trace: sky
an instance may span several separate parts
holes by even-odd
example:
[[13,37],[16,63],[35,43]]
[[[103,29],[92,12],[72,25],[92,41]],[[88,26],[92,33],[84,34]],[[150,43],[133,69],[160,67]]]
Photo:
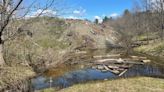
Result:
[[[71,4],[75,6],[74,7],[75,11],[73,13],[75,14],[73,15],[75,18],[76,14],[77,13],[80,13],[81,10],[81,12],[83,14],[81,14],[83,18],[91,19],[95,19],[93,18],[98,17],[96,18],[101,17],[108,16],[115,17],[121,15],[124,10],[127,9],[131,9],[133,4],[133,0],[67,0],[67,1],[69,4],[70,6]],[[78,18],[78,14],[77,14],[77,15]],[[76,11],[79,11],[79,12],[78,12]]]
[[[67,7],[68,5],[70,9],[69,10],[71,13],[63,15],[62,17],[69,18],[77,18],[93,20],[96,18],[101,20],[104,16],[112,17],[116,17],[121,15],[125,9],[131,9],[134,2],[134,0],[64,0]],[[41,6],[42,4],[44,5],[46,0],[40,0],[41,4],[40,2]],[[29,2],[33,0],[24,0],[27,2],[25,2],[26,4],[31,3]],[[54,12],[51,10],[47,10],[53,12],[54,15],[56,12],[55,10]],[[36,14],[34,13],[39,11],[34,11],[33,14]]]

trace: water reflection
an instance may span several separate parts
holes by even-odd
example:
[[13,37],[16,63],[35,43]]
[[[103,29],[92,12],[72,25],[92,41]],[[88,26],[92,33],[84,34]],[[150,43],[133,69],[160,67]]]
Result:
[[[94,69],[85,68],[83,69],[75,70],[63,73],[63,75],[57,77],[49,76],[44,76],[46,75],[40,76],[32,80],[32,84],[33,84],[35,90],[43,89],[45,88],[49,88],[50,86],[50,77],[52,77],[52,81],[51,85],[54,87],[59,88],[65,88],[73,85],[74,84],[83,83],[88,81],[101,80],[108,79],[112,79],[121,78],[116,75],[110,72],[102,72],[98,70]],[[153,65],[134,65],[136,66],[132,67],[123,75],[120,77],[126,77],[124,78],[139,76],[146,76],[157,77],[164,78],[164,68],[162,67],[157,66]]]
[[148,65],[135,65],[128,70],[123,76],[124,77],[129,77],[142,76],[153,77],[157,77],[164,78],[164,68],[156,65],[152,65],[150,64]]

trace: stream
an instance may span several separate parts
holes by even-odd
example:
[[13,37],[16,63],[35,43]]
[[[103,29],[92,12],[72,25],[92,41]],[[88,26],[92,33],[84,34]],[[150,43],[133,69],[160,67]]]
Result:
[[[127,71],[120,76],[117,75],[119,74],[116,74],[110,71],[102,71],[98,69],[92,68],[92,64],[89,64],[90,61],[97,60],[97,58],[95,59],[88,59],[89,57],[86,58],[83,58],[83,60],[86,59],[86,61],[82,63],[74,64],[63,64],[56,68],[48,70],[43,74],[32,79],[32,86],[34,90],[40,90],[42,89],[54,87],[55,88],[60,89],[72,86],[72,85],[77,84],[84,83],[92,81],[103,80],[109,80],[113,79],[126,78],[142,76],[148,77],[163,78],[164,78],[164,66],[155,64],[152,62],[140,65],[134,65],[131,67],[127,69]],[[110,55],[114,55],[119,53],[123,53],[124,52],[114,51],[93,51],[95,52],[91,52],[88,54],[92,57],[95,55],[104,55],[108,54],[108,56]],[[124,57],[120,56],[118,57],[101,57],[101,59],[117,58],[130,58],[128,57]],[[80,58],[82,55],[84,54],[80,54]]]

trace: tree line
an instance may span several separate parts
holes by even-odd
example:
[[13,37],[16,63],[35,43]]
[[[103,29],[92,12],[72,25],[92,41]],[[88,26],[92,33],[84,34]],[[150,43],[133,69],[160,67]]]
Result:
[[[131,40],[135,38],[135,41],[141,40],[138,38],[137,37],[141,35],[145,35],[146,38],[144,39],[146,42],[146,44],[149,44],[149,41],[153,39],[155,42],[155,39],[158,39],[158,41],[163,41],[164,39],[164,0],[136,0],[135,2],[134,0],[133,8],[130,10],[126,9],[122,15],[116,18],[112,18],[104,17],[103,22],[102,24],[107,26],[111,26],[117,31],[122,34],[122,37],[119,39],[125,44],[123,44],[128,50],[129,51],[132,47],[133,43],[134,45],[134,39],[133,41]],[[153,37],[149,34],[154,34],[157,35]]]

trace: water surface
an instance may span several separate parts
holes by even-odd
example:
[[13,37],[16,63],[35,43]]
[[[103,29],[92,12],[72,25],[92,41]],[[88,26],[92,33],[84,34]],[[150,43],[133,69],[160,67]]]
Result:
[[[82,64],[68,65],[70,64],[64,64],[54,69],[52,69],[46,72],[40,76],[36,77],[37,78],[32,79],[32,85],[34,89],[35,90],[39,90],[47,88],[54,87],[60,89],[65,88],[71,86],[75,84],[84,83],[91,81],[102,80],[108,80],[121,78],[138,77],[138,76],[153,77],[164,78],[164,67],[161,65],[157,65],[152,62],[153,63],[150,63],[142,65],[135,65],[127,70],[128,71],[121,76],[118,76],[118,75],[111,72],[110,71],[104,72],[101,71],[96,69],[92,69],[92,68]],[[97,51],[95,52],[90,52],[90,55],[103,55],[107,53],[110,54],[107,52]],[[119,51],[116,54],[116,51],[113,51],[112,54],[115,53],[116,55]],[[93,60],[91,59],[86,59],[89,60]],[[84,57],[83,60],[85,59]]]
[[51,87],[61,88],[65,88],[71,86],[75,84],[88,82],[89,81],[102,80],[111,79],[124,78],[140,76],[153,77],[155,77],[164,78],[164,68],[162,67],[155,66],[151,65],[137,65],[129,69],[126,73],[121,76],[119,76],[110,72],[103,72],[99,70],[88,68],[81,69],[79,70],[75,70],[67,72],[66,71],[63,75],[56,77],[54,76],[55,74],[51,76],[43,75],[36,78],[32,80],[32,83],[35,90],[38,90]]

